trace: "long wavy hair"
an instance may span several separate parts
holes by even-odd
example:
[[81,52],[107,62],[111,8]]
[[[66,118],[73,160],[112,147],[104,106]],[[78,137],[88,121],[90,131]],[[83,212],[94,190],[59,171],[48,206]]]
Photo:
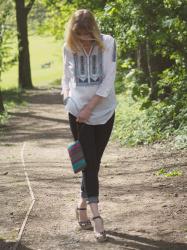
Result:
[[101,37],[101,33],[99,29],[96,21],[91,11],[86,9],[79,9],[74,12],[69,21],[66,27],[65,36],[65,43],[66,41],[68,47],[71,51],[75,53],[80,51],[82,47],[82,42],[80,42],[84,39],[82,35],[82,34],[87,35],[89,35],[94,42],[102,49],[105,49],[104,43],[102,42]]

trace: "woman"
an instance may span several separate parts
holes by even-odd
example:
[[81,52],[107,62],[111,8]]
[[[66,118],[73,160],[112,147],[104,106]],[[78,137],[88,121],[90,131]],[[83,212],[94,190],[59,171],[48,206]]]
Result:
[[82,179],[80,200],[76,209],[77,218],[81,229],[91,229],[92,225],[87,215],[87,205],[89,205],[93,216],[92,220],[94,225],[95,238],[101,242],[107,239],[102,217],[100,216],[98,208],[99,198],[99,187],[98,174],[100,166],[101,158],[110,137],[113,126],[115,113],[116,103],[114,84],[116,72],[116,45],[115,40],[112,36],[103,34],[100,31],[93,15],[89,10],[83,9],[75,11],[69,22],[66,33],[66,38],[63,49],[64,69],[64,76],[62,80],[62,92],[64,99],[65,108],[69,115],[69,122],[72,133],[75,140],[79,138],[85,157],[87,164],[86,169],[82,171]]

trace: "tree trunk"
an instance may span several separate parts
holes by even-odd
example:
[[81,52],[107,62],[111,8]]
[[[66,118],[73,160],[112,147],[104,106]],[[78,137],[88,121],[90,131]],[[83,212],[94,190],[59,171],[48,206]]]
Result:
[[151,91],[149,98],[152,100],[156,100],[157,98],[157,94],[158,90],[157,85],[157,81],[156,77],[154,73],[153,66],[153,62],[152,49],[149,41],[147,39],[146,44],[146,50],[147,62],[149,75],[149,79],[150,83]]
[[0,114],[4,112],[5,110],[3,103],[3,99],[1,89],[0,90]]
[[102,0],[101,3],[102,7],[104,8],[107,2],[107,0]]
[[25,0],[16,0],[16,15],[18,38],[18,46],[19,54],[18,58],[19,62],[19,67],[18,71],[19,79],[19,87],[23,89],[29,89],[33,88],[31,74],[30,59],[29,48],[28,35],[27,20],[27,16],[29,12],[25,6]]
[[146,45],[144,42],[143,44],[139,44],[137,50],[137,68],[142,71],[143,71],[147,78],[149,75],[148,66],[147,62],[146,51]]
[[[3,103],[2,93],[1,92],[1,87],[0,89],[0,114],[4,112],[5,111]],[[0,30],[0,50],[3,42],[3,33],[1,29]],[[0,81],[1,83],[1,79],[2,67],[2,55],[0,55]]]

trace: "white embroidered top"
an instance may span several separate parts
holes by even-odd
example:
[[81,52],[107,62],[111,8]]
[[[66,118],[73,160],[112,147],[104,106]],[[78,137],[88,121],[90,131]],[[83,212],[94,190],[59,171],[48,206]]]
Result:
[[69,97],[65,106],[66,111],[70,113],[76,117],[80,111],[89,101],[94,95],[98,95],[104,97],[97,105],[93,110],[89,119],[86,123],[92,125],[103,124],[107,122],[113,114],[116,107],[116,100],[114,84],[115,80],[116,72],[116,43],[114,38],[110,35],[101,34],[101,37],[105,46],[105,50],[103,51],[94,43],[88,55],[83,48],[82,51],[77,53],[72,53],[67,47],[64,43],[63,50],[64,70],[64,74],[62,80],[62,95],[65,90],[69,90]]

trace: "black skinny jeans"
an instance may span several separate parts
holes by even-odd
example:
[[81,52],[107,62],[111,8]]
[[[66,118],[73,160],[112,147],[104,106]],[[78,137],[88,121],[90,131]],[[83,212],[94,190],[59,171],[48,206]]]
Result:
[[87,164],[86,168],[82,172],[81,197],[87,199],[87,203],[98,203],[99,201],[98,196],[99,198],[99,185],[98,174],[100,166],[101,158],[108,142],[111,134],[114,122],[115,112],[112,116],[105,124],[95,125],[90,125],[83,123],[76,123],[76,117],[69,113],[69,120],[70,126],[74,139],[75,140],[79,139],[82,147]]

